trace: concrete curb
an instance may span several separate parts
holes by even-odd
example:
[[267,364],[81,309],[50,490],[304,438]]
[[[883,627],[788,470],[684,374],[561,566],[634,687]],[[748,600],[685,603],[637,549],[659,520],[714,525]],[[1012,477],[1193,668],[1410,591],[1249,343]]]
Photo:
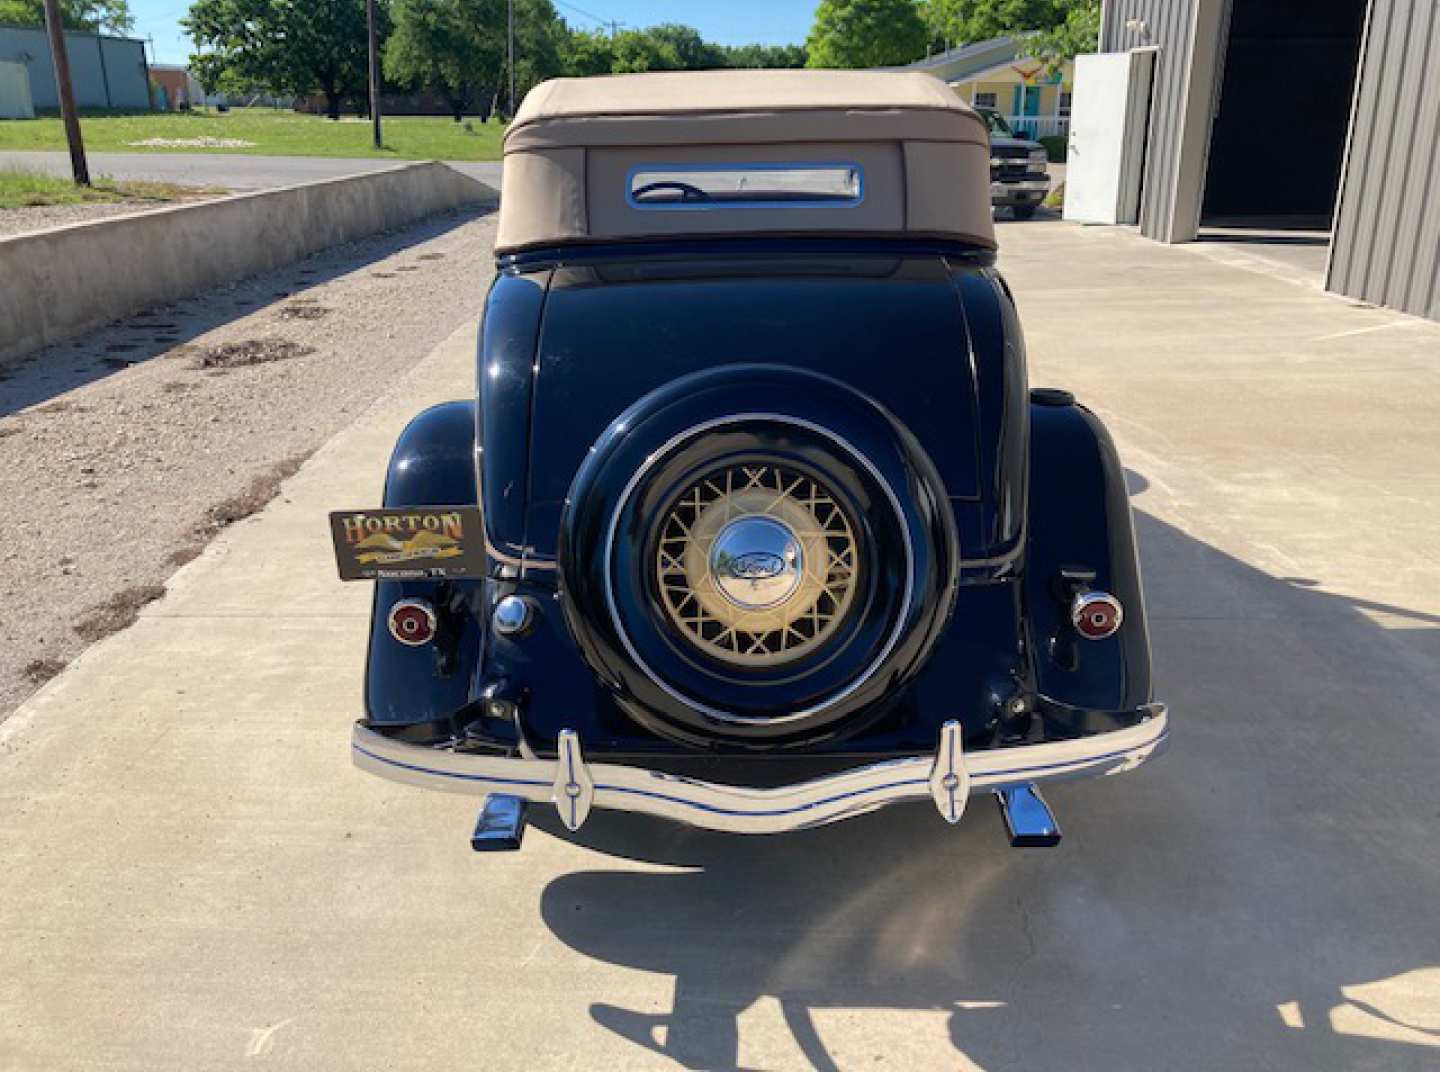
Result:
[[0,239],[0,367],[22,355],[160,303],[177,300],[214,286],[266,272],[337,244],[404,225],[437,212],[462,206],[498,203],[499,192],[443,164],[430,162],[406,164],[380,171],[87,222]]

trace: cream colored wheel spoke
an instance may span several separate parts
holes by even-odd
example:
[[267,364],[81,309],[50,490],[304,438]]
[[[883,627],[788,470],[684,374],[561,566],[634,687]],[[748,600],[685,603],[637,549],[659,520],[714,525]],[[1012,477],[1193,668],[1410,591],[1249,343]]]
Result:
[[[684,490],[664,514],[655,564],[657,584],[668,616],[697,648],[725,662],[748,666],[774,665],[796,659],[822,644],[844,620],[858,586],[857,550],[850,522],[828,489],[805,474],[770,464],[747,464],[711,474]],[[763,536],[764,549],[754,542]]]

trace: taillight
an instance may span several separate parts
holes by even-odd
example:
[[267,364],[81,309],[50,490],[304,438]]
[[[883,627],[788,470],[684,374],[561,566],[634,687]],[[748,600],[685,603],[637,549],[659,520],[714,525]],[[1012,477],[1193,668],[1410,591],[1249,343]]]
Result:
[[1076,631],[1087,640],[1103,640],[1115,634],[1123,622],[1123,606],[1112,594],[1092,590],[1076,594],[1071,609],[1071,621]]
[[391,608],[388,617],[388,628],[393,638],[400,643],[409,646],[421,646],[431,641],[436,634],[438,622],[434,609],[430,603],[420,599],[408,598],[397,601]]

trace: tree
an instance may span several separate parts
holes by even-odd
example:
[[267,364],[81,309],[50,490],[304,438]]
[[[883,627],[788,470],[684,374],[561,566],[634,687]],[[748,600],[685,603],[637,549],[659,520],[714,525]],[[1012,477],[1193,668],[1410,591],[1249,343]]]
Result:
[[515,27],[516,105],[533,86],[546,79],[566,73],[563,62],[567,33],[565,25],[558,16],[551,0],[515,0]]
[[820,0],[814,23],[806,44],[808,52],[807,66],[814,68],[862,68],[908,64],[924,55],[928,34],[914,0]]
[[1097,51],[1101,17],[1101,0],[1070,0],[1066,4],[1065,20],[1058,25],[1038,32],[1031,41],[1030,53],[1045,62],[1047,74],[1054,76],[1060,73],[1065,63],[1079,54]]
[[806,66],[807,54],[804,46],[791,44],[777,45],[750,44],[737,46],[722,46],[725,66],[733,68],[802,68]]
[[[60,5],[63,24],[66,28],[120,34],[131,32],[134,27],[134,19],[127,0],[61,0]],[[44,0],[0,0],[0,24],[8,23],[28,26],[44,24]]]
[[624,31],[614,37],[612,44],[613,53],[612,72],[619,73],[665,70],[690,70],[719,68],[726,65],[723,50],[706,42],[693,27],[668,23],[642,29]]
[[[396,0],[394,11],[395,30],[385,46],[385,71],[392,80],[428,87],[444,97],[457,121],[470,109],[486,120],[508,94],[507,43],[507,0]],[[517,99],[535,84],[562,71],[566,32],[550,0],[515,0],[515,70]]]
[[933,45],[937,50],[1035,30],[1047,30],[1064,24],[1068,8],[1076,6],[1076,0],[922,0],[922,13]]
[[473,109],[478,96],[485,101],[487,113],[498,71],[504,64],[504,46],[493,26],[486,26],[481,16],[488,16],[492,23],[497,12],[476,10],[497,5],[453,0],[396,0],[393,13],[394,31],[385,45],[384,64],[386,76],[397,82],[421,85],[443,96],[458,123],[466,110]]
[[[367,82],[368,52],[365,0],[196,0],[181,23],[201,51],[190,56],[191,69],[205,86],[236,92],[258,86],[299,96],[323,93],[329,117],[338,119],[343,99],[364,95]],[[379,4],[377,32],[383,37],[388,30],[388,4]]]
[[581,77],[608,74],[613,71],[615,58],[613,41],[609,34],[597,31],[568,30],[562,38],[561,47],[561,69],[568,76]]

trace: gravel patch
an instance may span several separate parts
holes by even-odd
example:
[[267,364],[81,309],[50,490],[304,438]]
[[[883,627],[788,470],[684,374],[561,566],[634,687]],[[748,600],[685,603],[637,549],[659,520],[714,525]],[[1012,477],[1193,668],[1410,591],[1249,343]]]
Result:
[[245,367],[301,357],[315,352],[315,348],[306,346],[287,339],[267,338],[246,340],[207,348],[200,353],[195,367],[205,369],[218,369],[222,370]]
[[218,138],[210,136],[191,138],[170,138],[154,137],[125,143],[128,147],[177,149],[184,148],[208,149],[223,148],[253,148],[257,143],[248,140],[229,138]]
[[287,305],[280,310],[279,317],[283,320],[293,319],[314,320],[323,318],[331,312],[329,308],[315,304],[298,302],[294,304]]
[[[0,369],[0,498],[7,506],[0,556],[0,719],[97,638],[128,624],[177,568],[196,556],[215,533],[263,507],[310,452],[351,421],[466,320],[477,317],[492,272],[493,216],[459,212],[330,251],[282,270],[133,318]],[[295,308],[324,308],[323,315],[286,315]],[[375,473],[377,502],[384,473]]]
[[168,203],[151,201],[118,201],[24,207],[0,210],[0,237],[8,236],[104,218],[170,207],[177,202]]

